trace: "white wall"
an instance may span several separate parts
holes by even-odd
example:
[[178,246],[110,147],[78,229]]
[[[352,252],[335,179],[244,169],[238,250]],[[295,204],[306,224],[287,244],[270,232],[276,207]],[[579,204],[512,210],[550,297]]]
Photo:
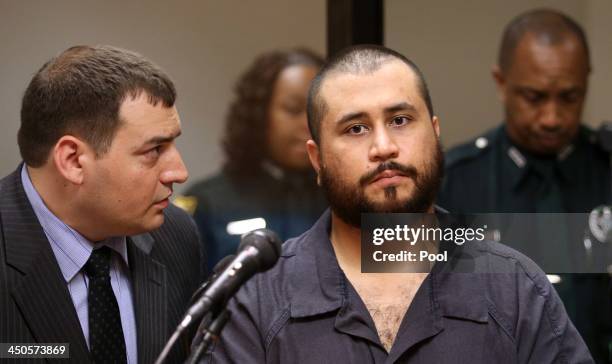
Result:
[[189,183],[214,172],[220,165],[222,158],[219,141],[223,128],[223,119],[235,80],[257,53],[277,47],[307,46],[324,53],[326,35],[325,0],[186,0],[166,1],[156,0],[104,1],[82,0],[0,0],[0,108],[2,115],[0,122],[0,177],[10,173],[20,160],[16,142],[21,97],[32,75],[50,57],[75,44],[110,44],[140,52],[164,68],[175,81],[179,95],[177,104],[183,123],[183,134],[178,143],[191,175]]
[[429,83],[436,112],[441,119],[441,125],[443,141],[446,146],[451,146],[479,134],[502,122],[503,112],[491,75],[492,66],[496,63],[498,49],[503,29],[512,18],[524,11],[538,7],[548,7],[561,10],[583,25],[590,42],[594,71],[591,76],[589,93],[583,117],[586,123],[596,127],[603,119],[612,120],[612,108],[609,101],[612,97],[612,44],[609,40],[612,28],[609,22],[612,13],[612,2],[600,0],[517,0],[511,1],[489,0],[456,1],[442,0],[385,0],[385,31],[386,45],[403,53],[414,60],[422,69]]
[[[189,0],[163,1],[159,0],[105,1],[81,0],[0,0],[0,151],[0,176],[10,173],[20,160],[16,142],[21,96],[32,75],[47,59],[74,44],[110,44],[138,51],[162,66],[174,79],[179,93],[178,106],[183,122],[184,135],[179,139],[179,145],[191,174],[190,182],[212,173],[220,166],[223,157],[218,143],[223,129],[223,119],[235,80],[257,53],[271,48],[304,45],[324,53],[326,37],[326,0]],[[441,117],[443,138],[446,145],[452,145],[478,134],[502,121],[502,112],[490,73],[496,57],[502,30],[507,22],[520,12],[539,6],[557,8],[571,15],[585,27],[591,44],[594,68],[584,118],[590,125],[598,125],[601,120],[612,120],[612,44],[609,40],[612,28],[608,21],[612,13],[612,2],[601,0],[478,0],[466,1],[444,0],[385,0],[385,36],[387,45],[404,53],[416,61],[428,77],[437,114]]]

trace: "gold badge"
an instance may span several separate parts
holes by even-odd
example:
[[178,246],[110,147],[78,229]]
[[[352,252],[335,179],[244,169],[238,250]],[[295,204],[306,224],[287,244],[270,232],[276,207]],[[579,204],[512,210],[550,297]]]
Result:
[[197,206],[198,202],[197,198],[193,196],[189,196],[177,195],[173,201],[172,201],[174,205],[184,210],[191,215],[193,215]]

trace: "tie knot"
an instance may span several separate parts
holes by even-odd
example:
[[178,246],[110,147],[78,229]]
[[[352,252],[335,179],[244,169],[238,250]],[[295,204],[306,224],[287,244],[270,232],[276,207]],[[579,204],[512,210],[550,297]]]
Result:
[[91,255],[84,267],[84,271],[90,279],[94,278],[98,278],[109,277],[111,250],[109,247],[105,246],[98,249],[93,250]]

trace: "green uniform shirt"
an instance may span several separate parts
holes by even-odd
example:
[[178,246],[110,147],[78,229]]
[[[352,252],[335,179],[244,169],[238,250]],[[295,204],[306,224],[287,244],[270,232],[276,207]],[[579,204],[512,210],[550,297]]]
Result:
[[[453,148],[446,153],[446,164],[445,179],[437,204],[453,213],[508,213],[565,212],[588,213],[594,208],[611,202],[610,157],[598,144],[594,132],[582,125],[573,143],[555,156],[547,158],[531,155],[512,143],[502,125],[469,142]],[[609,360],[612,332],[610,276],[603,274],[562,275],[563,280],[556,287],[572,320],[585,340],[597,362],[605,362]],[[577,249],[583,247],[573,244],[567,254],[575,254]],[[555,195],[550,198],[550,191]],[[549,197],[545,197],[547,190]]]

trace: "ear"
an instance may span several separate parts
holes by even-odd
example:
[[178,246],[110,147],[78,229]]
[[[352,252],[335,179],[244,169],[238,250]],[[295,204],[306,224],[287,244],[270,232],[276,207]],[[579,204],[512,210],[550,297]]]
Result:
[[492,76],[496,84],[499,99],[503,103],[505,102],[506,98],[507,87],[505,77],[498,64],[492,67]]
[[432,126],[435,134],[438,139],[440,138],[440,133],[439,120],[437,116],[433,116],[431,122],[432,122]]
[[64,176],[64,179],[74,184],[79,185],[83,183],[84,173],[83,164],[95,157],[95,154],[91,148],[83,141],[71,135],[63,135],[55,145],[52,151],[52,159],[55,167],[60,175]]
[[315,141],[311,139],[306,142],[307,152],[312,166],[317,174],[317,183],[320,187],[321,184],[320,177],[320,153],[319,148]]

